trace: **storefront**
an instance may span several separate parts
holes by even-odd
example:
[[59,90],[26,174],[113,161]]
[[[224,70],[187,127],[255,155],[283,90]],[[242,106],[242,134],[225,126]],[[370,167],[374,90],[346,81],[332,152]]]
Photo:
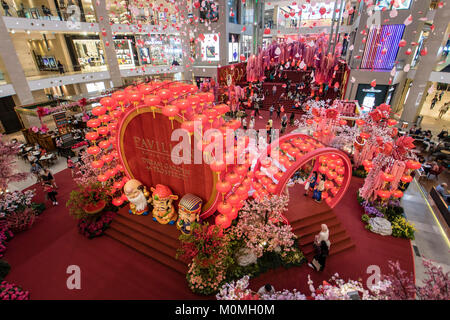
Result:
[[381,85],[377,85],[373,87],[369,84],[359,84],[357,90],[356,99],[361,107],[361,112],[366,113],[371,112],[374,107],[379,105],[383,103],[388,103],[387,100],[391,100],[396,88],[395,86]]
[[204,34],[204,38],[201,42],[201,57],[202,61],[219,61],[220,59],[219,42],[219,34],[215,33],[213,34]]
[[114,36],[114,42],[118,63],[120,68],[132,68],[139,64],[138,61],[138,57],[135,44],[135,36]]
[[98,36],[75,36],[73,35],[69,36],[67,35],[65,36],[67,44],[74,50],[69,50],[74,67],[74,71],[90,71],[94,69],[100,69],[104,66],[106,68],[105,64],[105,59],[106,59],[102,42],[101,41]]
[[140,36],[136,36],[136,40],[138,43],[138,50],[139,60],[142,65],[146,65],[150,64],[157,65],[167,65],[172,64],[174,60],[178,62],[178,64],[182,64],[182,52],[181,41],[179,38],[172,36],[162,36],[157,34],[150,36],[145,35]]

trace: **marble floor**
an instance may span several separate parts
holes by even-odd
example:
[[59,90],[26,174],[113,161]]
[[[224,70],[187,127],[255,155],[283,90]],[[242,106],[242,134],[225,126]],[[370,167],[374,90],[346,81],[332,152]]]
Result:
[[416,284],[421,286],[421,281],[425,278],[424,269],[422,262],[422,258],[427,258],[443,268],[444,272],[450,272],[450,247],[448,227],[438,212],[434,213],[431,203],[433,202],[416,180],[413,180],[402,199],[402,205],[409,221],[415,225],[416,229],[415,238],[412,242],[415,263],[416,277]]

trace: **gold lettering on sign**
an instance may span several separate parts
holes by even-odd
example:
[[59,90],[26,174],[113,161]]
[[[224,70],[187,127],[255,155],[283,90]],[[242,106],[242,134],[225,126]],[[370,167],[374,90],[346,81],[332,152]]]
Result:
[[142,163],[146,169],[153,172],[183,180],[190,178],[191,174],[191,170],[187,170],[182,166],[174,164],[171,159],[172,145],[152,139],[133,136],[135,148],[140,151]]

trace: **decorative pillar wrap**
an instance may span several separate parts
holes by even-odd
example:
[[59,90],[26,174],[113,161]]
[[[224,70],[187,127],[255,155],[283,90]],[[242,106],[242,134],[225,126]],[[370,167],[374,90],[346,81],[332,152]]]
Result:
[[158,184],[167,185],[180,200],[185,194],[190,193],[198,196],[203,200],[202,217],[210,215],[214,211],[217,198],[217,193],[215,186],[217,177],[211,170],[208,164],[193,164],[194,152],[194,144],[191,137],[191,164],[175,164],[171,158],[172,148],[177,145],[180,141],[171,141],[172,130],[180,128],[182,120],[178,115],[173,121],[173,129],[170,120],[161,113],[161,109],[157,108],[154,116],[152,110],[148,107],[131,108],[121,120],[118,133],[118,142],[120,159],[125,168],[127,175],[140,181],[149,188]]

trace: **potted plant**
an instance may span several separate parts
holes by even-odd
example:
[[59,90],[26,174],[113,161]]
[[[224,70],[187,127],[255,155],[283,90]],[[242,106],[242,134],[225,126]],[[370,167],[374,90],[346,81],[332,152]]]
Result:
[[108,195],[107,190],[99,183],[93,183],[86,185],[79,185],[77,189],[72,191],[69,199],[66,205],[69,209],[69,213],[78,219],[86,218],[91,217],[93,218],[104,209],[108,201]]

